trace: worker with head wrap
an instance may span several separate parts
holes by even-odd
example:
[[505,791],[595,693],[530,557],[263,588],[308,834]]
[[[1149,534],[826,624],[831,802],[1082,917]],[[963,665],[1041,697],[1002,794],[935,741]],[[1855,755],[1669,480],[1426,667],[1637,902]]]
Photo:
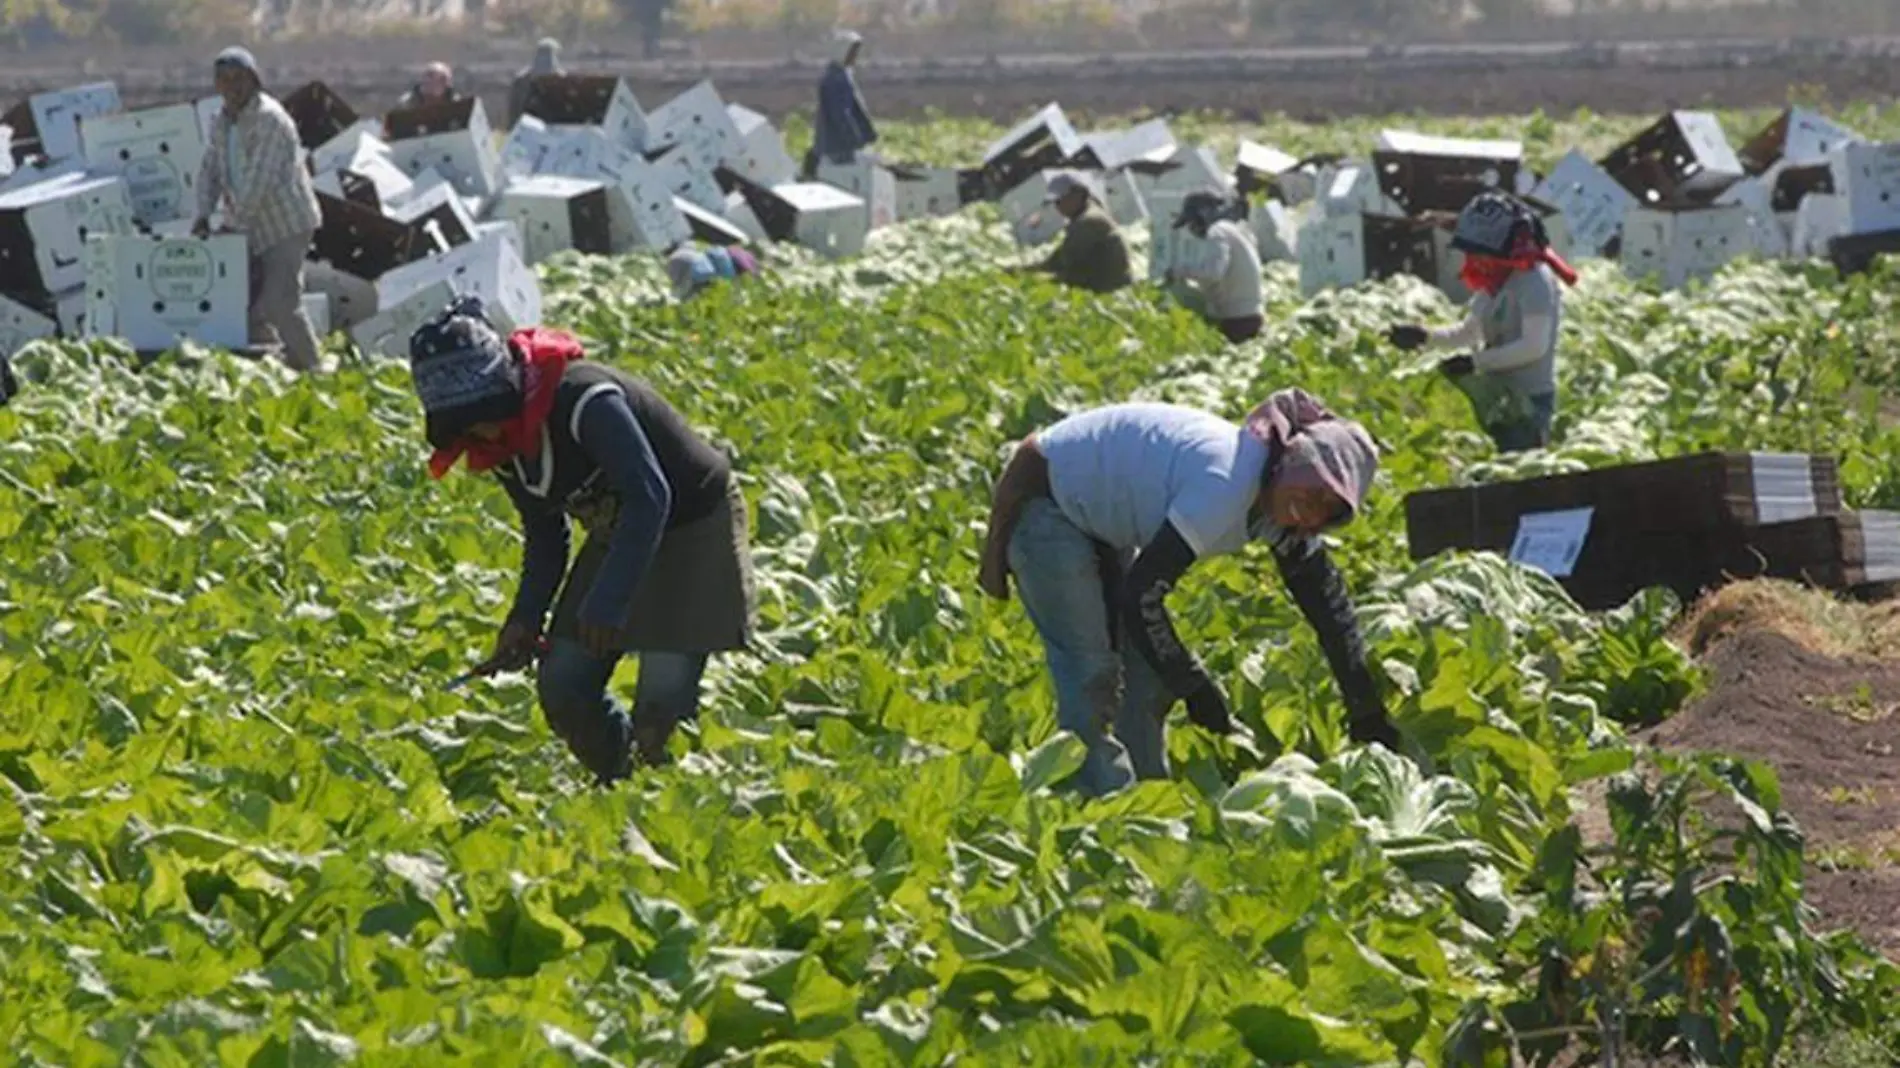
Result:
[[834,40],[834,54],[819,83],[817,111],[814,122],[814,144],[805,159],[804,174],[807,179],[814,177],[821,161],[842,164],[851,162],[862,148],[877,141],[878,136],[855,79],[853,69],[862,49],[863,38],[853,31],[841,31]]
[[519,72],[511,86],[509,104],[508,125],[511,129],[525,113],[533,78],[541,76],[565,74],[559,59],[561,44],[553,38],[544,38],[539,43],[532,63]]
[[1087,746],[1077,785],[1091,795],[1169,775],[1164,723],[1173,704],[1183,701],[1191,721],[1221,734],[1234,729],[1220,685],[1176,636],[1164,600],[1195,561],[1238,552],[1250,542],[1264,541],[1333,669],[1354,740],[1399,744],[1370,669],[1347,587],[1330,560],[1320,535],[1359,516],[1377,469],[1377,449],[1367,432],[1299,389],[1284,389],[1271,395],[1239,425],[1211,412],[1153,402],[1119,404],[1073,414],[1021,441],[995,485],[979,583],[988,594],[1006,600],[1012,576],[1031,621],[1042,637],[1056,695],[1058,723]]
[[1504,193],[1486,192],[1471,200],[1457,220],[1451,245],[1465,255],[1460,277],[1473,294],[1468,314],[1458,326],[1434,329],[1410,323],[1391,328],[1389,338],[1403,350],[1427,347],[1465,348],[1468,352],[1441,360],[1438,369],[1467,394],[1481,424],[1502,454],[1548,447],[1556,402],[1556,354],[1563,307],[1563,287],[1576,284],[1578,275],[1553,248],[1540,218],[1522,200]]

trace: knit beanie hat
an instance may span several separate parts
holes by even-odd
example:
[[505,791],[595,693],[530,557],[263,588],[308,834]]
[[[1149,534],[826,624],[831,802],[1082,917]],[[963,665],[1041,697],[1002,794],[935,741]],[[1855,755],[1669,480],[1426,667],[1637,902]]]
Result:
[[426,438],[435,448],[446,448],[478,423],[510,419],[522,410],[521,370],[500,333],[488,321],[480,298],[470,297],[458,300],[415,331],[410,338],[410,365],[415,388],[424,408]]

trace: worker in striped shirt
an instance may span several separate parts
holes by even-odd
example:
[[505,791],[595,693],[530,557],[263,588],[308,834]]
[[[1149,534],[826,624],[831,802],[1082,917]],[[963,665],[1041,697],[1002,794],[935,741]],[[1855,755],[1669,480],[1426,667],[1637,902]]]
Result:
[[223,209],[223,231],[244,234],[248,243],[250,283],[250,330],[253,341],[276,339],[289,366],[305,371],[318,369],[318,341],[302,305],[305,257],[320,223],[320,211],[310,175],[299,157],[300,141],[294,122],[276,99],[263,91],[258,65],[249,50],[233,46],[220,53],[214,62],[216,87],[225,104],[216,118],[198,183],[198,210],[192,233],[200,238],[210,233],[213,213]]

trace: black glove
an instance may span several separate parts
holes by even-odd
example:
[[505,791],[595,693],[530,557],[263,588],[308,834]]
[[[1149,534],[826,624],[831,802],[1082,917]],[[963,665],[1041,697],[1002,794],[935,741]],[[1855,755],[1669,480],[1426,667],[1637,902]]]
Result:
[[1446,359],[1440,362],[1437,368],[1440,373],[1448,377],[1462,377],[1473,373],[1476,369],[1473,358],[1468,355],[1458,355]]
[[1218,687],[1210,682],[1186,698],[1185,702],[1190,720],[1201,727],[1215,734],[1224,735],[1232,731],[1234,725],[1226,702]]
[[1425,328],[1412,324],[1402,324],[1391,327],[1388,332],[1387,337],[1391,344],[1403,351],[1414,351],[1422,348],[1429,342],[1429,333]]
[[1349,734],[1355,742],[1360,744],[1381,743],[1388,749],[1396,753],[1400,751],[1399,735],[1393,723],[1382,710],[1375,715],[1368,715],[1351,718],[1348,723]]

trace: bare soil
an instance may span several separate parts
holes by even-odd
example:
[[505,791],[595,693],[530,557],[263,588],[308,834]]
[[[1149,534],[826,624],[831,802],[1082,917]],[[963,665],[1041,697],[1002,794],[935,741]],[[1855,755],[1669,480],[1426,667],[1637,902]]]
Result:
[[1800,639],[1817,633],[1806,620],[1793,619],[1785,626],[1769,621],[1729,628],[1713,638],[1702,656],[1712,685],[1691,707],[1643,735],[1646,742],[1673,751],[1715,751],[1764,761],[1779,772],[1784,805],[1808,834],[1808,895],[1829,930],[1849,926],[1890,956],[1900,960],[1900,674],[1900,664],[1857,655],[1833,656]]

